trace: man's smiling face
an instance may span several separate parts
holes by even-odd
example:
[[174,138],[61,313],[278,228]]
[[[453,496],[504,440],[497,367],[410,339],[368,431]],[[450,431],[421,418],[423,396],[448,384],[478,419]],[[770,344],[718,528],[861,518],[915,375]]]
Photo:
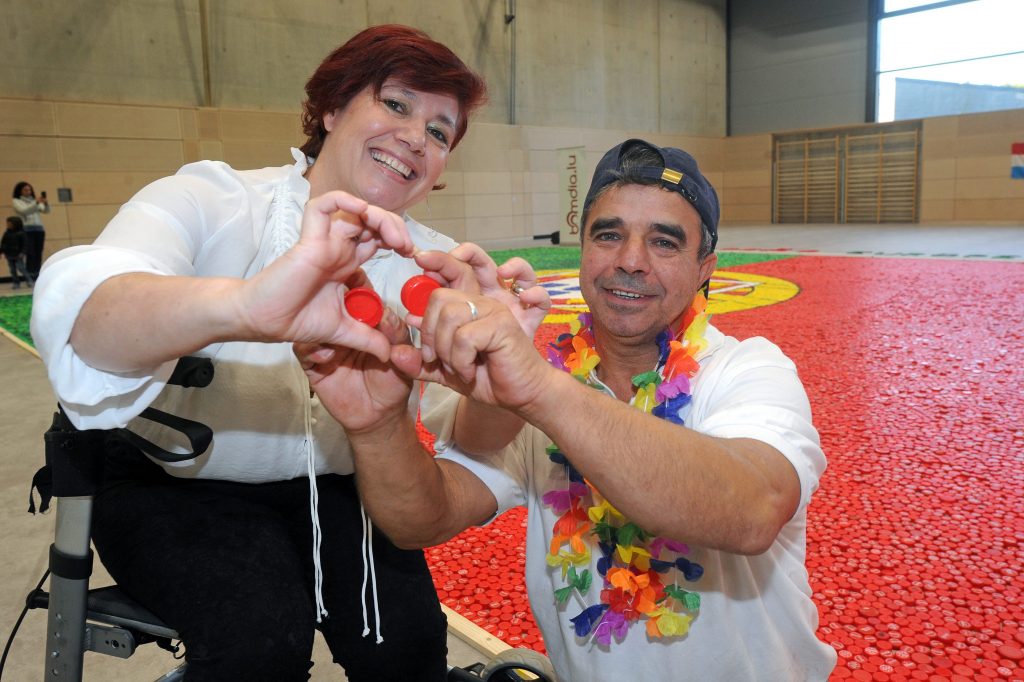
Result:
[[659,332],[670,326],[674,328],[701,286],[711,275],[718,260],[714,254],[698,260],[701,234],[699,214],[681,195],[654,185],[627,184],[609,189],[599,196],[590,208],[584,228],[580,274],[580,284],[583,296],[592,311],[599,338],[605,335],[605,341],[632,344],[653,342]]

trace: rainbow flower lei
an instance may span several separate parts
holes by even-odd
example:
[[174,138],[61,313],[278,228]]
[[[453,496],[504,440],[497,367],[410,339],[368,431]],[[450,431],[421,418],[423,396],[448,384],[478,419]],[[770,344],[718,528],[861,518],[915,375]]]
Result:
[[[557,514],[547,560],[548,566],[559,567],[566,586],[555,591],[555,601],[562,606],[576,593],[581,603],[593,580],[589,567],[591,557],[590,536],[595,537],[601,556],[596,565],[604,584],[598,604],[587,606],[571,620],[577,637],[592,637],[599,645],[610,646],[612,639],[623,641],[631,625],[645,618],[648,638],[685,636],[700,607],[700,594],[679,587],[678,575],[691,583],[703,576],[704,567],[687,559],[688,545],[666,538],[653,536],[624,517],[575,469],[555,443],[547,448],[549,459],[565,467],[568,488],[548,491],[541,500]],[[695,356],[708,345],[704,337],[709,318],[706,312],[707,299],[699,291],[680,325],[682,341],[667,328],[656,337],[660,352],[657,369],[634,376],[632,381],[637,390],[632,404],[639,410],[680,425],[679,411],[691,401],[690,381],[699,368]],[[592,373],[600,361],[595,346],[591,313],[583,313],[567,332],[548,347],[548,362],[593,387]],[[662,576],[675,568],[672,582],[667,585]]]

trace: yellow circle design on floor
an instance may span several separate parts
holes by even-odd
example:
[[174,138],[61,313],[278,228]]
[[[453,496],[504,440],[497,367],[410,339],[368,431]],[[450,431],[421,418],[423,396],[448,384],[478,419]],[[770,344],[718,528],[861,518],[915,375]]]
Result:
[[[714,272],[711,283],[708,312],[713,315],[745,310],[781,303],[794,297],[799,291],[799,287],[790,281],[753,273],[726,271]],[[580,293],[578,268],[561,270],[546,270],[538,272],[539,283],[547,290],[552,299],[552,311],[543,321],[548,324],[567,323],[575,319],[578,314],[588,309]]]

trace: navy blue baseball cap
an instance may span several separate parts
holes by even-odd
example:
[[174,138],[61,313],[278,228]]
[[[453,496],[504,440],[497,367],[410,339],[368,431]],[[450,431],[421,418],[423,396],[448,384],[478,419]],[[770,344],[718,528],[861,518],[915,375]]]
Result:
[[[624,180],[627,184],[631,179],[639,178],[678,193],[693,206],[710,232],[712,252],[717,244],[720,207],[716,191],[700,171],[696,160],[686,152],[676,148],[658,146],[640,139],[630,139],[609,150],[597,164],[584,204],[585,211],[607,185]],[[623,158],[630,149],[637,146],[646,147],[661,156],[663,166],[647,166],[623,165]]]

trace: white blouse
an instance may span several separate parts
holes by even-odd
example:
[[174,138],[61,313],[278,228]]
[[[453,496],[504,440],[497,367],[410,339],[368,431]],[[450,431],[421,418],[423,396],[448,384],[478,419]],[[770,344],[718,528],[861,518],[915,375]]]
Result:
[[[109,277],[130,272],[207,277],[252,277],[297,242],[303,207],[309,197],[306,157],[292,149],[296,162],[290,166],[238,171],[220,162],[204,161],[184,166],[176,175],[150,183],[123,206],[93,244],[63,249],[47,261],[35,288],[31,331],[59,400],[76,427],[105,429],[124,426],[149,405],[211,426],[215,435],[212,447],[198,459],[163,465],[172,475],[254,482],[290,479],[307,474],[306,436],[308,427],[315,450],[315,474],[353,472],[350,448],[344,430],[309,393],[309,385],[288,343],[229,342],[213,344],[196,353],[214,360],[215,378],[209,388],[191,389],[165,385],[175,365],[174,361],[136,373],[110,373],[91,368],[75,352],[68,339],[80,309],[96,287]],[[408,278],[423,271],[412,261],[383,249],[362,266],[384,302],[401,315],[406,312],[400,301],[400,289]],[[407,217],[405,222],[417,248],[450,251],[457,243]],[[134,420],[131,429],[170,451],[187,451],[145,420]],[[409,408],[414,415],[418,391],[414,389]]]

